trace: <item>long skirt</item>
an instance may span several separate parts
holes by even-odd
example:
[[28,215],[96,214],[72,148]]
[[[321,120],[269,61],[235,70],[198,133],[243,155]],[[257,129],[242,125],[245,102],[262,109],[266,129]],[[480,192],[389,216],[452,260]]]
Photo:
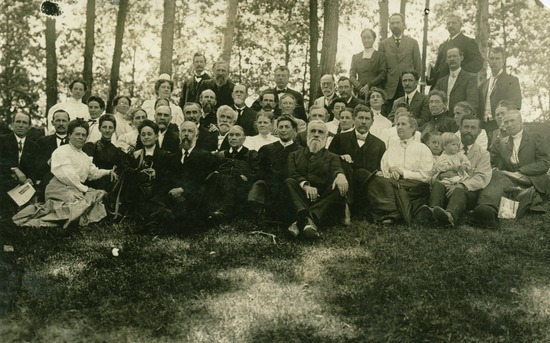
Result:
[[63,184],[55,177],[49,183],[45,190],[45,197],[46,201],[42,203],[29,205],[12,217],[13,222],[18,226],[41,227],[51,227],[62,226],[65,228],[71,223],[78,220],[79,225],[84,226],[90,223],[97,222],[104,218],[107,214],[104,206],[102,200],[106,193],[106,191],[89,188],[87,192],[83,193],[74,187]]

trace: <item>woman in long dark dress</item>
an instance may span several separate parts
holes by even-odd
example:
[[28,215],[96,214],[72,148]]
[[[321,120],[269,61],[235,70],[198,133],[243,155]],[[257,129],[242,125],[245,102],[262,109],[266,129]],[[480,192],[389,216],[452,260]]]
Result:
[[373,46],[376,39],[376,33],[370,29],[366,29],[362,31],[361,36],[362,43],[364,47],[364,51],[358,53],[353,55],[350,69],[350,79],[356,91],[364,100],[367,95],[370,88],[375,86],[384,89],[386,78],[386,60],[384,54],[374,49]]

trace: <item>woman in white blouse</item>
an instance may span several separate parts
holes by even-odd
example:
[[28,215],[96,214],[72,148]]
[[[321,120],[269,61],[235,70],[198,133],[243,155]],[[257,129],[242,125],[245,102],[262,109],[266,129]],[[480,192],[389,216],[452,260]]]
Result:
[[271,134],[273,129],[273,124],[269,116],[265,113],[261,113],[257,118],[255,124],[256,130],[257,128],[258,135],[246,137],[243,145],[250,150],[258,151],[263,146],[274,142],[279,139]]
[[373,113],[373,123],[369,131],[371,133],[378,138],[382,139],[384,130],[392,127],[391,121],[386,118],[385,113],[383,113],[383,106],[387,100],[387,96],[384,90],[376,87],[372,87],[368,94],[368,103]]
[[[369,211],[375,221],[385,224],[391,224],[400,219],[410,218],[412,213],[421,206],[429,194],[429,182],[432,175],[433,157],[429,148],[422,143],[415,140],[414,135],[417,128],[417,121],[409,115],[402,115],[396,121],[397,133],[400,139],[399,144],[391,145],[384,154],[381,161],[381,169],[367,187],[367,193],[370,200]],[[403,205],[404,202],[412,204],[406,210]]]
[[20,226],[47,227],[62,225],[66,227],[71,223],[78,220],[81,226],[101,220],[107,215],[102,200],[106,193],[105,191],[92,189],[84,184],[86,180],[94,180],[109,175],[113,181],[117,179],[116,173],[112,170],[99,169],[92,163],[92,159],[82,151],[89,131],[89,124],[81,119],[71,121],[68,125],[69,144],[63,145],[54,151],[51,158],[51,171],[54,176],[45,189],[45,204],[30,205],[21,211],[13,217],[14,223]]

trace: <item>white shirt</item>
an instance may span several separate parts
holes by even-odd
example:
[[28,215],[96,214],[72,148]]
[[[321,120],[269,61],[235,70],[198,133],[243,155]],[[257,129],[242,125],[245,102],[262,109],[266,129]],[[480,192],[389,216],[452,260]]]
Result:
[[291,145],[295,142],[292,140],[291,140],[287,142],[286,143],[282,141],[279,139],[280,144],[284,147],[286,148],[286,147]]
[[381,161],[381,169],[384,177],[390,178],[389,167],[396,166],[403,170],[403,178],[425,182],[429,182],[432,176],[433,160],[432,154],[429,148],[422,143],[416,141],[412,138],[410,138],[406,141],[406,145],[398,144],[391,146],[384,154]]
[[334,118],[333,120],[326,123],[327,128],[329,132],[330,133],[334,135],[337,134],[340,122],[338,119]]
[[[14,134],[14,135],[16,138],[18,149],[18,163],[19,163],[21,158],[25,143],[26,139],[26,137],[21,138]],[[19,149],[19,145],[21,145],[21,149]]]
[[522,130],[515,135],[512,135],[513,143],[513,147],[512,154],[510,158],[510,162],[513,164],[519,164],[519,161],[518,152],[521,142],[523,134],[523,130]]
[[243,144],[243,146],[244,146],[250,150],[260,151],[258,150],[263,146],[277,141],[279,139],[269,133],[268,135],[264,136],[260,134],[253,136],[247,136]]
[[92,157],[89,156],[80,149],[75,148],[72,144],[65,144],[56,149],[52,154],[51,161],[51,172],[60,182],[66,185],[75,187],[82,192],[87,192],[88,187],[83,184],[86,180],[95,180],[100,178],[109,174],[111,170],[99,169],[92,162]]
[[392,122],[382,115],[380,111],[377,111],[373,110],[373,123],[370,129],[369,128],[369,132],[378,138],[381,138],[382,134],[384,130],[392,127]]
[[165,135],[167,131],[167,129],[163,131],[160,131],[159,129],[158,139],[158,143],[159,147],[162,147],[163,141],[165,137]]
[[[369,133],[368,131],[364,134],[359,133],[356,129],[355,132],[357,138],[357,142],[360,148],[361,147],[365,144],[365,141]],[[358,138],[362,137],[365,139],[360,139]]]
[[[387,149],[391,146],[396,145],[394,144],[399,144],[400,140],[400,139],[397,133],[397,128],[395,127],[385,129],[382,133],[382,137],[378,137],[385,143]],[[414,135],[414,140],[418,142],[421,142],[421,133],[417,130]]]
[[488,83],[488,87],[485,102],[485,116],[486,120],[492,119],[492,113],[490,96],[495,87],[497,78],[499,77],[503,70],[502,68],[498,73],[497,75],[492,75],[489,79]]
[[416,92],[416,89],[412,91],[412,92],[405,95],[404,99],[407,105],[411,105],[410,104]]
[[221,146],[224,140],[227,135],[227,133],[223,135],[220,135],[219,133],[218,138],[218,144],[217,146],[219,151],[221,148]]
[[136,147],[137,140],[139,134],[137,129],[133,129],[133,131],[126,133],[119,137],[115,144],[118,147],[122,149],[126,153]]

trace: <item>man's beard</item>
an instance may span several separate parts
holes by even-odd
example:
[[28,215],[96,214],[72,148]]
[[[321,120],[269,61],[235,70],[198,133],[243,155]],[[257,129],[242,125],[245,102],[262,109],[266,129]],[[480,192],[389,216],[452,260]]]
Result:
[[209,103],[207,103],[203,105],[203,111],[206,113],[210,113],[212,110],[212,105]]
[[263,104],[262,110],[267,111],[271,111],[273,110],[273,106],[272,108],[271,104],[265,104],[264,106]]
[[468,133],[466,134],[461,135],[461,140],[464,146],[468,146],[474,143],[475,142],[475,138],[472,134]]
[[307,144],[310,151],[310,152],[315,153],[319,151],[324,147],[325,143],[326,140],[320,140],[316,138],[311,138],[309,139],[308,140],[308,144]]
[[218,75],[217,77],[216,75],[215,81],[218,85],[222,85],[226,83],[226,77],[222,75]]
[[184,137],[181,142],[181,147],[182,147],[187,150],[192,146],[193,140],[190,139],[186,137]]
[[231,126],[227,124],[220,124],[219,127],[219,132],[223,135],[227,133],[231,128]]
[[397,37],[399,37],[403,32],[399,30],[395,29],[393,30],[392,31],[393,35]]

